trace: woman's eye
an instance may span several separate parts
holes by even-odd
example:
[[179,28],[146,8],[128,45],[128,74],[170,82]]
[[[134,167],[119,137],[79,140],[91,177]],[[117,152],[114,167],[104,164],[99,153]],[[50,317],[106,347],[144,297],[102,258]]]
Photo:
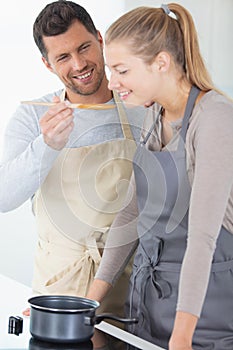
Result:
[[127,73],[127,70],[122,70],[124,71],[121,71],[118,73],[122,75]]

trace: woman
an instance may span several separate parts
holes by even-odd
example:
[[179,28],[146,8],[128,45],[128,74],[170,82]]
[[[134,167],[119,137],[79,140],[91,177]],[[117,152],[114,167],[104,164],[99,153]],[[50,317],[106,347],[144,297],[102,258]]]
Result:
[[[153,105],[145,121],[141,144],[137,149],[134,160],[134,177],[126,205],[116,219],[110,234],[101,265],[88,296],[101,301],[116,279],[133,250],[133,224],[138,216],[137,223],[138,245],[134,261],[134,269],[132,274],[127,309],[130,316],[139,316],[139,322],[131,331],[168,350],[212,349],[219,350],[233,349],[233,172],[233,159],[232,155],[233,143],[233,103],[215,88],[207,71],[199,50],[197,35],[192,18],[188,11],[178,4],[172,3],[158,8],[141,7],[128,12],[111,25],[106,34],[106,61],[111,73],[109,87],[117,91],[126,105]],[[132,185],[136,192],[132,197]]]

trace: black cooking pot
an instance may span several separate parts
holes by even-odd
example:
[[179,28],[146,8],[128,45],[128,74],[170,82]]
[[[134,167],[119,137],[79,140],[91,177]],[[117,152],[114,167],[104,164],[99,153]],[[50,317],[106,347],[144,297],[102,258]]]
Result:
[[123,318],[110,314],[104,314],[96,315],[96,309],[101,305],[96,301],[79,297],[72,296],[50,295],[31,297],[28,301],[31,307],[30,316],[30,334],[37,339],[50,342],[69,343],[85,342],[93,336],[94,332],[94,325],[99,324],[102,320],[107,319],[115,320],[127,324],[137,323],[139,321],[135,318],[129,319]]

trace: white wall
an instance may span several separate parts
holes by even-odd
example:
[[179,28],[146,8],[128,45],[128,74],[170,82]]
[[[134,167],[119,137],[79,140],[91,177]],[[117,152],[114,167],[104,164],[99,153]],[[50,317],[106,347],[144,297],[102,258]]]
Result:
[[[36,0],[14,0],[5,3],[0,13],[0,41],[1,45],[0,72],[2,86],[1,101],[0,134],[0,146],[1,148],[5,125],[20,101],[38,97],[61,86],[58,79],[46,70],[41,61],[39,52],[33,41],[32,34],[33,21],[41,9],[50,1]],[[187,7],[193,15],[197,28],[204,57],[215,82],[219,87],[233,95],[233,48],[232,44],[233,28],[232,14],[233,10],[233,0],[183,0],[178,2]],[[36,239],[36,230],[34,224],[34,220],[30,207],[30,201],[10,213],[0,214],[0,232],[1,236],[0,253],[0,272],[28,285],[31,284],[33,255]],[[144,5],[153,6],[159,6],[164,1],[152,0],[119,0],[115,1],[103,0],[82,0],[78,2],[85,7],[91,14],[98,28],[103,33],[110,23],[125,11],[135,7]]]

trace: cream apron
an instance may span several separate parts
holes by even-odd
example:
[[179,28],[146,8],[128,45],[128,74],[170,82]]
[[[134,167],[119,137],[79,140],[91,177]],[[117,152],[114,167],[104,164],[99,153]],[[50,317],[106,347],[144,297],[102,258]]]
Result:
[[[85,296],[97,270],[100,262],[102,252],[108,231],[116,214],[122,206],[132,171],[131,161],[135,152],[136,146],[125,112],[118,97],[114,96],[116,101],[124,138],[98,144],[77,148],[66,148],[60,153],[46,179],[34,197],[34,211],[37,223],[39,236],[35,259],[33,289],[36,294],[60,294]],[[131,264],[129,264],[122,276],[99,310],[104,311],[116,312],[122,314],[128,285],[128,280],[131,270]]]

